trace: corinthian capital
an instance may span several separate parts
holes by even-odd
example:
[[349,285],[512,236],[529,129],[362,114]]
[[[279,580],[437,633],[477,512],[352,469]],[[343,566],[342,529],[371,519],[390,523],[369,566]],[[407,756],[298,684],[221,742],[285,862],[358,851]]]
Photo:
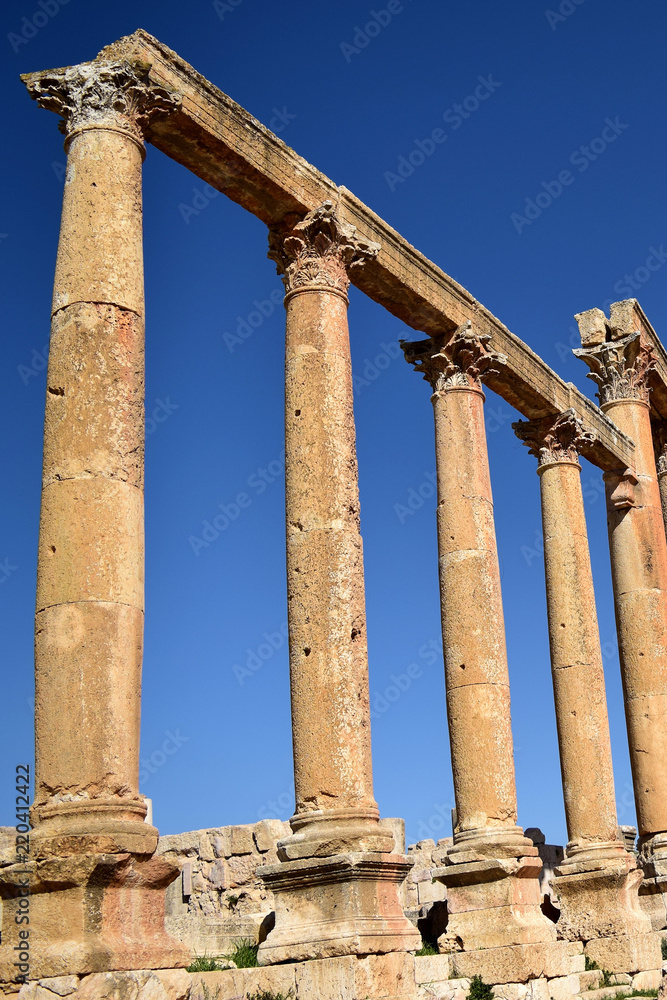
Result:
[[594,443],[595,435],[585,430],[582,422],[572,408],[555,417],[550,416],[530,421],[519,421],[511,424],[517,436],[529,449],[530,453],[538,458],[538,468],[561,462],[577,462],[582,450]]
[[587,376],[594,380],[599,388],[597,395],[601,404],[623,399],[639,399],[647,402],[649,397],[648,374],[655,366],[655,359],[651,347],[645,344],[639,332],[635,332],[621,339],[572,351],[575,355],[583,359],[591,369]]
[[323,205],[308,214],[295,225],[270,232],[268,257],[276,262],[278,272],[281,276],[287,292],[308,288],[325,288],[335,290],[346,297],[350,282],[349,271],[376,257],[380,250],[380,245],[359,237],[356,228],[339,220],[332,201],[325,201]]
[[504,364],[506,360],[505,356],[488,348],[491,335],[479,334],[474,330],[470,321],[466,322],[446,336],[439,349],[433,339],[417,342],[400,341],[406,361],[414,366],[415,370],[422,373],[425,381],[429,382],[435,392],[457,387],[470,387],[479,388],[484,379],[498,370],[492,367],[496,364]]
[[150,64],[121,61],[95,61],[61,69],[28,74],[21,76],[32,98],[42,107],[60,114],[62,118],[59,127],[62,133],[69,137],[75,132],[92,127],[106,127],[127,132],[142,145],[145,128],[154,118],[166,115],[178,109],[181,97],[149,82]]

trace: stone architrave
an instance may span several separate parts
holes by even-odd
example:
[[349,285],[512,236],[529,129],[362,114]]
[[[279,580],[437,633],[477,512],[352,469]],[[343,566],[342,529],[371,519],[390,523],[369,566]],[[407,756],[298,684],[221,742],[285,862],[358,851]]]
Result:
[[290,220],[270,235],[269,256],[276,262],[286,288],[286,516],[289,638],[296,809],[291,821],[292,835],[278,844],[279,864],[259,870],[276,897],[276,926],[259,949],[262,964],[338,955],[409,950],[419,947],[419,935],[400,909],[398,887],[411,866],[405,857],[391,853],[395,843],[389,830],[379,825],[379,813],[373,794],[364,585],[350,351],[347,319],[349,272],[378,254],[380,246],[361,239],[354,228],[341,222],[329,201],[300,220]]
[[[557,926],[559,937],[586,942],[591,939],[612,938],[616,951],[625,943],[630,968],[636,937],[651,932],[651,922],[639,905],[638,888],[643,878],[634,855],[628,854],[617,823],[612,762],[604,676],[580,475],[579,453],[594,441],[572,409],[558,416],[514,423],[515,432],[537,459],[540,482],[549,637],[564,799],[569,840],[564,858],[550,884],[560,899],[561,911]],[[648,969],[661,961],[656,940]]]
[[540,911],[539,873],[541,865],[537,849],[517,824],[517,817],[509,684],[500,581],[483,410],[482,382],[500,358],[488,347],[489,336],[480,336],[469,322],[438,339],[402,344],[407,359],[433,388],[438,490],[437,516],[442,626],[450,742],[457,817],[446,866],[434,873],[447,887],[449,924],[439,943],[441,951],[490,949],[524,944],[529,949],[555,941],[555,927]]
[[637,818],[639,859],[646,876],[640,892],[648,909],[652,911],[654,929],[665,927],[664,889],[667,873],[667,728],[664,723],[667,712],[667,546],[650,420],[648,376],[654,364],[651,347],[645,343],[630,301],[612,304],[609,321],[599,308],[577,315],[583,347],[573,352],[591,367],[589,375],[597,384],[601,409],[635,444],[635,469],[605,473],[610,551],[621,668]]
[[141,190],[144,128],[153,118],[171,113],[179,104],[176,97],[148,82],[148,65],[101,61],[24,76],[23,81],[40,106],[61,114],[68,161],[55,277],[47,384],[36,615],[36,766],[30,854],[25,863],[2,870],[3,921],[0,978],[12,979],[12,949],[16,942],[17,887],[28,884],[31,895],[31,978],[125,969],[170,967],[187,964],[187,952],[164,932],[164,889],[177,875],[177,868],[154,855],[158,831],[144,821],[147,806],[138,788],[144,568],[143,510],[144,400],[144,312]]

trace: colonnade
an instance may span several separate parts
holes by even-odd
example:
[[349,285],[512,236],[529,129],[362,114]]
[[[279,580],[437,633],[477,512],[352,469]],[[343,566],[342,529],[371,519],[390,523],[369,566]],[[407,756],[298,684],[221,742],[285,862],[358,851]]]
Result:
[[[667,852],[667,550],[645,384],[650,364],[633,334],[615,346],[585,344],[583,353],[601,385],[603,410],[636,442],[637,466],[606,475],[612,569],[643,869],[626,849],[617,827],[604,682],[578,462],[591,436],[571,410],[514,426],[538,462],[544,533],[549,636],[568,835],[567,854],[554,882],[563,909],[558,928],[540,911],[538,852],[518,824],[503,611],[484,420],[484,381],[502,359],[471,321],[438,337],[403,345],[407,360],[432,386],[438,486],[437,527],[446,693],[457,818],[452,850],[437,875],[448,887],[449,924],[440,949],[498,952],[521,947],[524,979],[550,961],[554,976],[568,972],[566,941],[581,940],[604,967],[658,968],[659,948],[637,894],[643,875],[653,879],[659,923],[661,859]],[[143,617],[143,274],[141,240],[141,168],[146,127],[156,118],[177,112],[179,97],[149,83],[146,66],[102,61],[31,76],[27,85],[40,104],[62,115],[68,160],[55,282],[47,394],[36,630],[36,785],[29,876],[41,939],[35,977],[110,969],[157,968],[186,964],[183,950],[163,930],[163,889],[178,872],[153,856],[158,832],[144,822],[146,807],[138,788],[140,683]],[[363,567],[347,309],[350,274],[371,262],[381,250],[340,219],[333,201],[270,231],[270,251],[286,287],[286,516],[290,667],[296,798],[291,835],[279,844],[279,862],[261,870],[276,899],[276,924],[259,951],[263,963],[342,955],[417,950],[421,938],[401,910],[397,889],[411,867],[380,822],[373,793]],[[20,871],[8,867],[0,878],[8,930]],[[0,949],[0,976],[8,976],[11,934]]]

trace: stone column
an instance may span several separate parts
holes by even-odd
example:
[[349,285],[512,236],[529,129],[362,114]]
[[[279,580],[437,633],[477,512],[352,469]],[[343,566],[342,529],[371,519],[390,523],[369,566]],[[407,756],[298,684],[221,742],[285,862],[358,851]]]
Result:
[[[569,840],[564,861],[557,869],[551,885],[560,898],[561,910],[557,928],[560,937],[588,942],[587,953],[603,968],[607,968],[610,948],[617,957],[623,947],[628,951],[628,969],[639,946],[635,938],[651,931],[650,921],[639,906],[638,889],[643,876],[634,856],[627,852],[617,824],[613,772],[604,678],[578,457],[581,450],[594,441],[572,409],[558,416],[513,424],[516,433],[538,459],[541,498],[549,637],[564,799]],[[646,956],[651,963],[661,960],[655,942],[648,943],[654,954]]]
[[[36,766],[30,860],[32,952],[31,974],[36,978],[67,973],[168,966],[186,962],[185,951],[164,933],[164,888],[178,872],[153,855],[158,831],[145,822],[146,803],[138,788],[144,565],[143,518],[144,388],[144,311],[141,194],[141,168],[144,155],[143,130],[150,119],[177,108],[177,99],[148,82],[148,66],[102,61],[23,77],[38,105],[60,113],[68,158],[54,289],[46,401],[42,499],[38,559],[36,634]],[[11,872],[4,871],[4,896],[12,896]],[[11,901],[3,909],[11,917]]]
[[[635,442],[635,468],[605,473],[610,548],[617,628],[639,837],[640,861],[649,880],[667,877],[667,625],[667,548],[650,422],[648,376],[653,363],[650,347],[644,344],[627,303],[612,304],[609,322],[598,308],[577,316],[584,347],[574,352],[592,368],[589,376],[597,382],[601,408],[610,419]],[[655,925],[665,926],[664,905],[658,898],[658,884],[645,883],[641,892],[651,889],[658,912],[654,914]]]
[[[667,534],[667,429],[666,422],[662,421],[659,426],[657,434],[658,446],[656,449],[656,465],[658,482],[664,523]],[[656,436],[654,427],[654,445]]]
[[398,951],[419,947],[417,933],[401,912],[397,888],[410,867],[405,858],[392,854],[392,834],[379,826],[379,812],[373,796],[364,586],[349,337],[347,319],[349,271],[375,256],[381,248],[358,237],[355,228],[341,223],[329,201],[297,223],[289,223],[271,234],[269,256],[275,260],[286,287],[286,514],[289,639],[296,810],[291,822],[293,834],[279,844],[280,864],[263,869],[263,877],[276,893],[276,926],[260,949],[260,962],[267,963],[344,954]]
[[441,950],[493,949],[515,945],[541,945],[556,939],[555,927],[540,911],[539,873],[541,865],[537,850],[518,827],[510,711],[510,696],[499,571],[484,420],[482,381],[494,364],[505,359],[488,348],[489,336],[478,334],[469,323],[436,340],[402,344],[406,358],[433,388],[438,496],[437,518],[442,626],[448,718],[457,819],[447,865],[436,874],[447,885],[449,920],[447,932],[440,942]]

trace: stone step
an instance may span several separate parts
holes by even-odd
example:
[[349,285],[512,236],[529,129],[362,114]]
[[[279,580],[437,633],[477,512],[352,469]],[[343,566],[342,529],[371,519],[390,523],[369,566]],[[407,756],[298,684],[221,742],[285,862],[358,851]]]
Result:
[[626,984],[586,990],[577,996],[582,1000],[611,1000],[620,995],[626,995],[632,992],[632,986]]

